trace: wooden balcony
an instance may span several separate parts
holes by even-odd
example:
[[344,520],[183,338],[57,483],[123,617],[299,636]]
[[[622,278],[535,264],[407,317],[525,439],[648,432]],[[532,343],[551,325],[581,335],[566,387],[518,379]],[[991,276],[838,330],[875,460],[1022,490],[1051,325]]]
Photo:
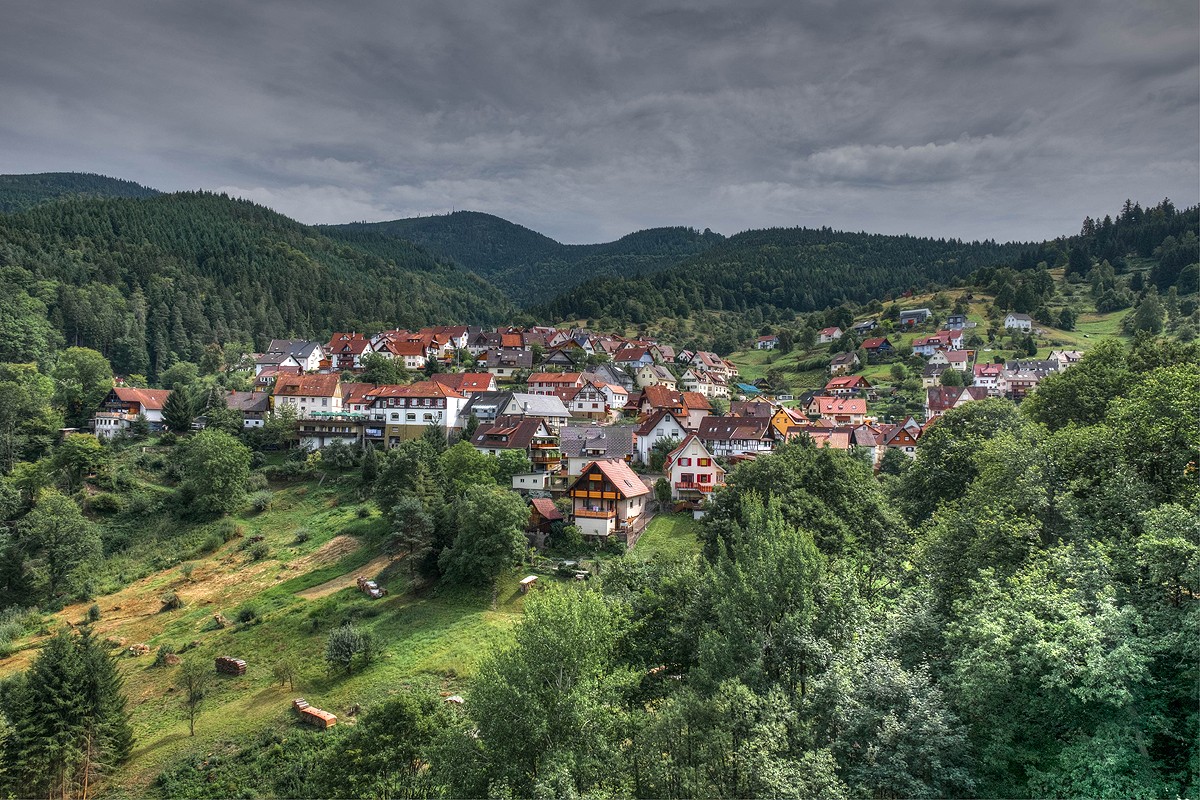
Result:
[[615,519],[617,513],[615,509],[605,510],[575,509],[573,513],[575,517],[595,519]]
[[712,492],[716,484],[708,483],[689,482],[679,481],[674,483],[674,488],[681,490],[687,490],[705,492]]

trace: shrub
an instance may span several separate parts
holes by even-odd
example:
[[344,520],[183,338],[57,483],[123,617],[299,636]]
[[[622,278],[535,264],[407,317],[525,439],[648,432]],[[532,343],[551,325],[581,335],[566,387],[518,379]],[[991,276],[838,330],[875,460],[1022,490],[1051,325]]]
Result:
[[261,513],[266,511],[271,507],[272,501],[272,495],[270,491],[263,490],[254,493],[251,498],[251,507],[257,512]]
[[268,479],[262,472],[255,472],[250,474],[246,481],[245,487],[248,492],[255,492],[267,489],[268,485]]
[[235,618],[238,623],[244,625],[249,625],[259,622],[261,618],[259,612],[255,606],[246,606],[238,611]]
[[188,562],[181,565],[180,571],[184,578],[190,581],[193,572],[195,568],[195,564],[191,562]]
[[222,538],[218,534],[214,533],[204,539],[197,548],[197,554],[211,554],[220,548],[223,542]]
[[311,532],[306,528],[300,528],[295,533],[293,542],[296,544],[301,544],[310,540],[311,538]]
[[153,665],[157,667],[166,666],[167,664],[167,656],[176,654],[176,650],[172,645],[164,644],[158,648]]
[[123,504],[121,498],[114,494],[107,492],[101,492],[90,497],[87,504],[90,511],[100,514],[111,514],[116,513],[122,510]]
[[95,622],[100,620],[101,616],[101,610],[98,604],[94,604],[88,608],[87,617],[88,622]]
[[183,601],[176,592],[169,592],[161,597],[162,603],[161,611],[177,610],[183,607]]
[[255,542],[249,549],[249,555],[253,561],[258,561],[267,557],[269,553],[269,546],[264,542]]
[[165,446],[169,447],[175,445],[177,441],[176,435],[168,431],[161,434],[158,440],[158,444],[161,446]]
[[361,519],[367,519],[371,514],[371,509],[366,505],[360,505],[356,511],[357,517]]

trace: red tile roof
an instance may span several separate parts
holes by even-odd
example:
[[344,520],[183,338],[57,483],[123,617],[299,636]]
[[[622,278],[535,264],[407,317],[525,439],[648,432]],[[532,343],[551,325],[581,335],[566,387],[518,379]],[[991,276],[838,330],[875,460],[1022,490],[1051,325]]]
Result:
[[113,390],[119,400],[125,403],[137,403],[145,410],[161,410],[167,398],[171,394],[171,390],[161,390],[126,387],[117,387]]
[[292,376],[281,376],[277,379],[274,396],[305,396],[332,397],[339,394],[340,376],[335,374],[327,375],[317,374]]

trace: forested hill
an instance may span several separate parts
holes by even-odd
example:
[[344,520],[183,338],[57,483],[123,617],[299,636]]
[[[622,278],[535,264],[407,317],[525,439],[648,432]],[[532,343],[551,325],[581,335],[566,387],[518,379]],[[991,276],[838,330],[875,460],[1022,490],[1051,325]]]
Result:
[[251,202],[205,193],[179,193],[144,199],[74,199],[39,206],[15,215],[0,215],[0,274],[6,290],[0,299],[0,361],[41,360],[58,345],[94,347],[110,359],[116,372],[156,374],[177,359],[196,361],[207,344],[241,342],[260,349],[272,336],[322,337],[334,331],[458,322],[497,322],[511,317],[512,309],[498,291],[467,271],[439,261],[412,245],[395,245],[386,259],[350,246]]
[[743,311],[757,307],[767,319],[783,311],[789,314],[822,309],[846,300],[861,303],[965,276],[984,266],[1012,263],[1029,245],[1017,244],[975,243],[938,239],[839,232],[828,229],[758,229],[741,233],[676,266],[648,276],[592,279],[535,310],[536,314],[555,319],[610,317],[620,321],[638,323],[662,317],[683,317],[698,311]]
[[0,212],[9,213],[24,210],[44,203],[69,197],[113,197],[144,198],[159,195],[158,191],[133,182],[89,173],[39,173],[37,174],[0,175]]
[[635,232],[610,243],[568,246],[524,227],[489,214],[462,211],[446,215],[405,219],[379,223],[359,223],[322,227],[321,231],[384,255],[396,240],[412,241],[441,256],[450,258],[503,290],[512,300],[523,305],[536,305],[589,279],[616,276],[636,276],[660,271],[701,253],[724,239],[719,234],[682,227],[658,228]]

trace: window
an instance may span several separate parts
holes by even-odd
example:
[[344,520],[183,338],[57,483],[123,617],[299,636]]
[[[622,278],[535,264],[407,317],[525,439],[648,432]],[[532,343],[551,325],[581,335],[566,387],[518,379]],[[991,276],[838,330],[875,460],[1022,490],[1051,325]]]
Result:
[[415,421],[416,417],[416,413],[408,413],[405,415],[407,421]]
[[697,461],[697,465],[702,467],[706,467],[711,466],[711,458],[699,458]]
[[328,406],[328,398],[322,398],[322,406]]
[[694,474],[690,473],[683,473],[680,478],[681,482],[687,483],[691,483],[695,482],[695,478]]
[[708,473],[703,473],[698,475],[698,482],[707,484],[712,482],[712,475]]
[[678,462],[680,466],[691,466],[691,458],[687,457],[681,457]]

